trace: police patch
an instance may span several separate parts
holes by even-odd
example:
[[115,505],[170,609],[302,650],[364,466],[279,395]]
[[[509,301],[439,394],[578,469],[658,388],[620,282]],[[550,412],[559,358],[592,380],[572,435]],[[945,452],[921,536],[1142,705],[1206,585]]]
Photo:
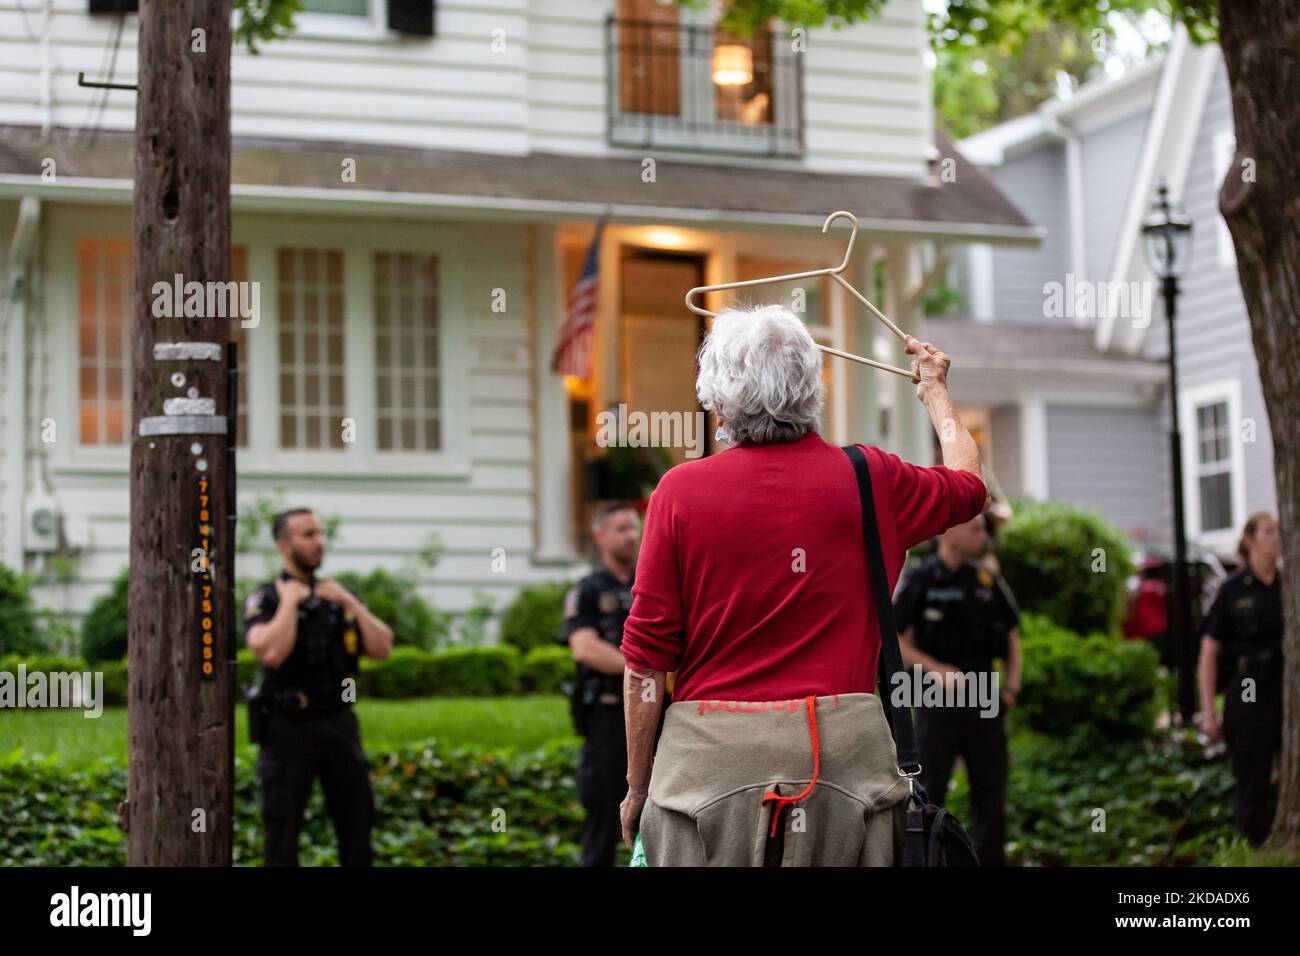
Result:
[[578,602],[578,589],[575,587],[569,589],[566,593],[564,603],[563,614],[565,618],[570,618],[576,615]]
[[261,600],[261,591],[259,590],[250,594],[245,601],[244,610],[245,617],[252,617],[260,610]]

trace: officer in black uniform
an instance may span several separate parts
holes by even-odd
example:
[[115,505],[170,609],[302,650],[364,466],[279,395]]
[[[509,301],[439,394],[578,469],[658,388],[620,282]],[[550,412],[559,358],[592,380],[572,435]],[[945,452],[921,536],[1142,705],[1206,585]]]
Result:
[[324,556],[324,541],[319,521],[310,509],[292,509],[275,516],[273,532],[284,563],[280,576],[249,595],[245,607],[246,643],[263,666],[261,681],[250,698],[250,737],[261,746],[257,767],[261,790],[266,866],[297,866],[298,835],[314,779],[320,777],[338,841],[340,861],[343,866],[370,866],[373,798],[358,722],[350,704],[355,701],[359,656],[386,659],[393,645],[393,632],[340,584],[314,576]]
[[640,535],[639,515],[629,503],[614,503],[598,508],[593,520],[593,534],[601,565],[567,594],[561,640],[572,648],[576,665],[576,678],[570,694],[575,730],[586,739],[580,755],[578,771],[579,794],[586,814],[582,829],[582,866],[612,866],[621,840],[620,804],[627,793],[627,761],[623,698],[624,661],[620,649],[624,624],[632,606],[635,561]]
[[[1201,727],[1212,740],[1226,739],[1235,780],[1235,825],[1256,848],[1265,841],[1271,828],[1273,813],[1272,766],[1281,747],[1283,674],[1283,623],[1281,582],[1278,567],[1281,545],[1278,524],[1270,513],[1259,513],[1249,518],[1239,548],[1246,567],[1222,583],[1204,625],[1200,661]],[[1224,693],[1224,715],[1219,720],[1214,701],[1216,688]]]
[[[1019,609],[1000,575],[977,562],[988,545],[988,525],[984,515],[948,530],[939,539],[937,550],[908,575],[894,602],[904,667],[943,674],[946,686],[972,675],[965,688],[966,707],[925,707],[918,686],[913,696],[923,786],[933,803],[943,806],[955,758],[960,755],[968,771],[972,809],[970,833],[982,866],[1005,866],[1004,847],[1008,757],[1004,712],[1014,707],[1020,685]],[[981,673],[987,690],[998,687],[999,694],[981,705],[977,691]],[[994,674],[994,659],[1005,659],[1005,679]]]

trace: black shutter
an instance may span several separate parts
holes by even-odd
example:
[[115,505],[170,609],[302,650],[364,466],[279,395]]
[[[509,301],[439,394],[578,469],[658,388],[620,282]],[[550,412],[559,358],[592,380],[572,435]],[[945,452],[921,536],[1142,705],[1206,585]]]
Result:
[[139,0],[89,0],[89,13],[93,14],[114,13],[138,13]]
[[411,35],[434,36],[434,0],[388,0],[388,12],[387,25],[390,30]]

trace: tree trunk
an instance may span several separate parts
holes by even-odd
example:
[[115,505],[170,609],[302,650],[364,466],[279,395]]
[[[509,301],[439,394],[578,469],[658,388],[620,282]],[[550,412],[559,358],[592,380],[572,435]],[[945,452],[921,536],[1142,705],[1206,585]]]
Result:
[[1279,801],[1269,847],[1300,851],[1300,446],[1294,418],[1300,411],[1300,0],[1223,0],[1220,14],[1221,42],[1230,83],[1237,145],[1235,162],[1221,189],[1219,205],[1234,238],[1240,283],[1250,318],[1252,335],[1274,446],[1274,463],[1285,566],[1283,576],[1285,629],[1284,718]]
[[[214,399],[217,412],[225,413],[228,401],[225,358],[155,358],[154,343],[227,342],[230,319],[212,316],[205,296],[202,317],[156,317],[155,283],[227,281],[230,277],[230,0],[143,0],[140,6],[139,75],[135,149],[133,402],[129,616],[129,751],[127,864],[229,866],[232,846],[233,648],[229,646],[234,597],[224,585],[234,548],[227,526],[227,435],[212,432],[221,417],[200,407],[177,408],[174,399]],[[210,562],[193,552],[206,544]],[[165,423],[182,433],[167,435]]]

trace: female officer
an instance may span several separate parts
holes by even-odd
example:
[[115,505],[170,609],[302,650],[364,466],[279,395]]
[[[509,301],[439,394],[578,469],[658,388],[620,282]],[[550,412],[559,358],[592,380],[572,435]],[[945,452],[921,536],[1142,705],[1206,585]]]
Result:
[[[1250,516],[1238,547],[1245,564],[1242,570],[1224,582],[1205,621],[1199,667],[1202,728],[1211,741],[1227,740],[1236,785],[1235,816],[1236,827],[1256,847],[1264,841],[1271,827],[1270,778],[1274,757],[1281,747],[1283,618],[1279,572],[1280,538],[1277,520],[1265,511]],[[1215,712],[1215,690],[1222,689],[1226,698],[1222,721]]]

